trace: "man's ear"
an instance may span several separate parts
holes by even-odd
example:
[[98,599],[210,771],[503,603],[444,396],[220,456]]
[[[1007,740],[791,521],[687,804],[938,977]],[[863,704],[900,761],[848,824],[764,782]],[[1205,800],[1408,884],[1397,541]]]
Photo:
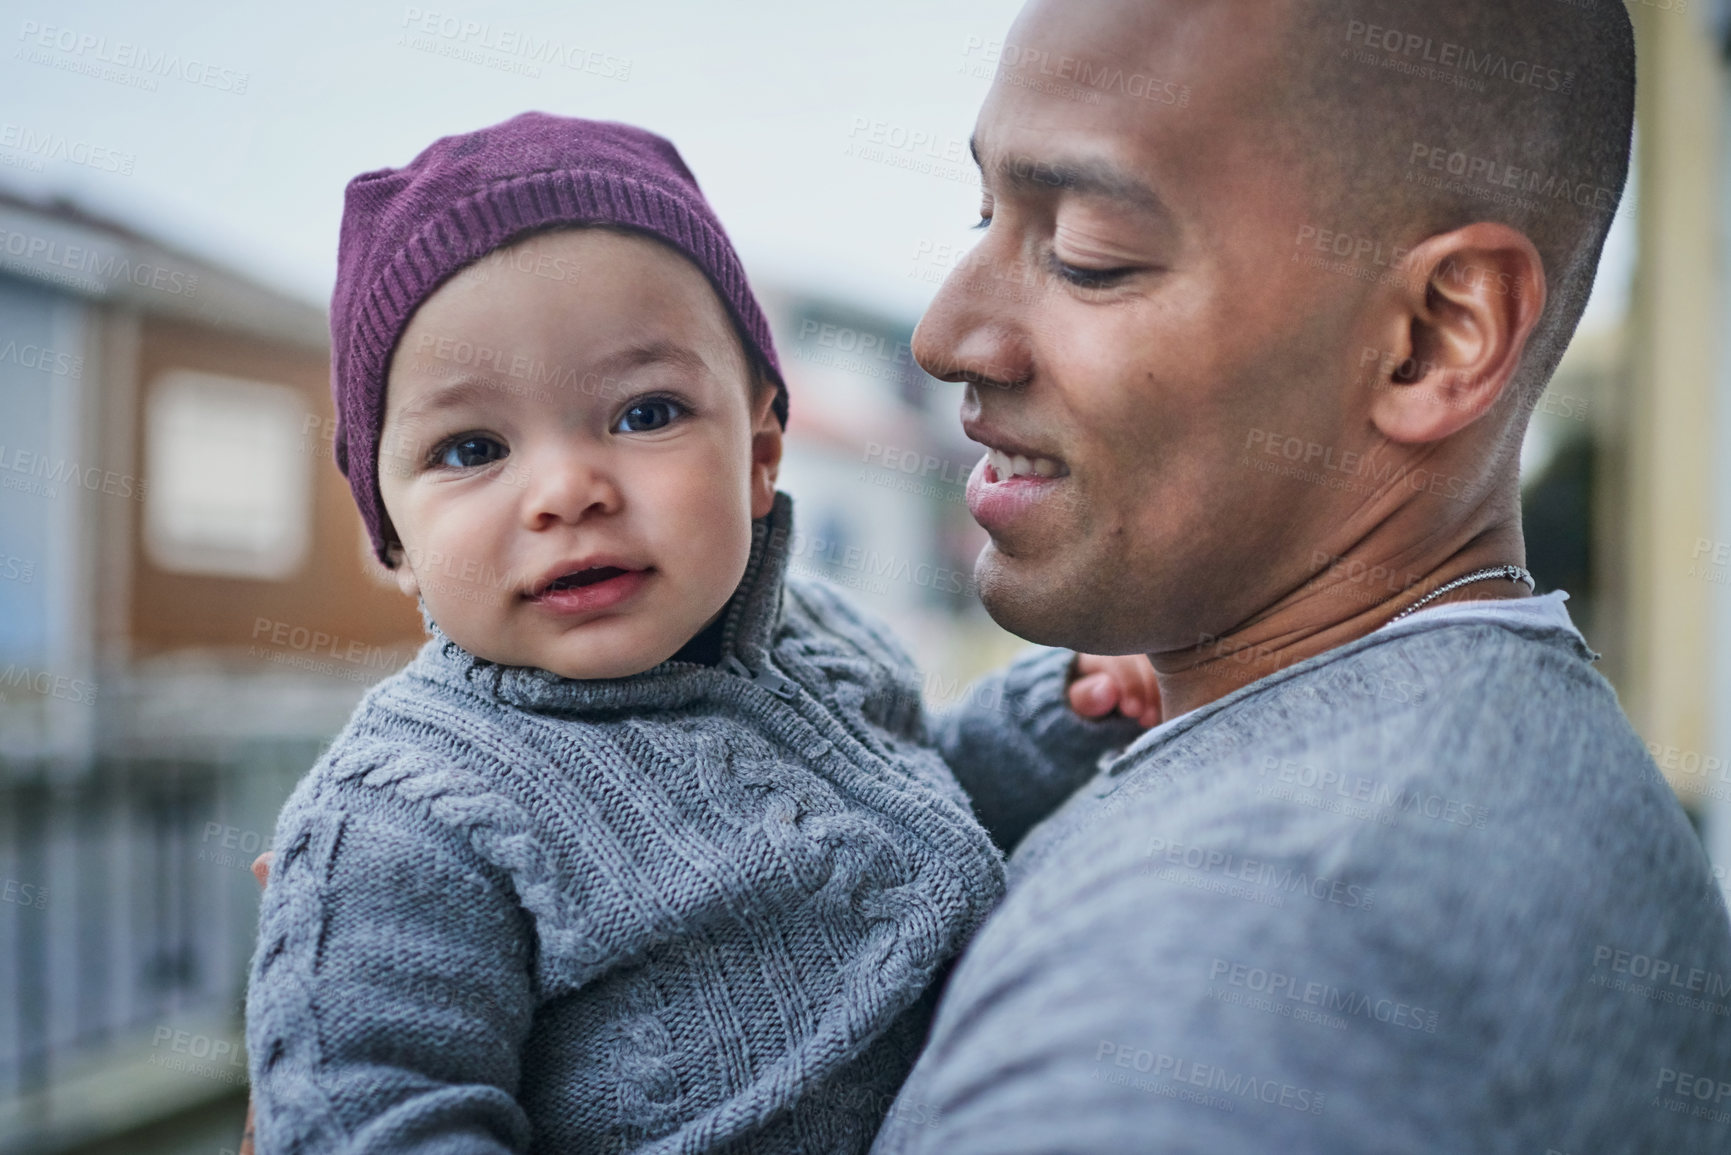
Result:
[[1493,406],[1516,377],[1527,342],[1538,322],[1546,299],[1545,273],[1539,253],[1525,234],[1501,223],[1479,222],[1429,238],[1412,249],[1402,263],[1402,277],[1386,299],[1387,313],[1375,323],[1382,355],[1371,378],[1370,420],[1391,442],[1412,444],[1439,441],[1472,423]]
[[754,413],[751,440],[751,516],[754,520],[767,516],[773,506],[779,467],[783,452],[783,429],[773,410],[777,389],[772,381],[757,391],[753,406]]

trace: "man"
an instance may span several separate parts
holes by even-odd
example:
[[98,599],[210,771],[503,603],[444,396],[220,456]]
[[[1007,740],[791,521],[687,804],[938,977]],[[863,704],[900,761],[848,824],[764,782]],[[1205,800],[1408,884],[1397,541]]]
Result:
[[1633,33],[1615,0],[1467,0],[1428,6],[1385,0],[1032,0],[1013,28],[973,141],[983,177],[982,240],[941,291],[915,335],[915,355],[934,376],[966,383],[963,426],[990,451],[970,483],[970,507],[991,536],[976,569],[985,605],[1003,626],[1038,643],[1151,657],[1164,719],[1015,847],[1009,897],[971,944],[947,987],[928,1047],[878,1139],[884,1153],[1731,1151],[1731,931],[1700,846],[1564,611],[1561,594],[1529,598],[1516,485],[1524,424],[1577,323],[1626,173],[1633,111]]

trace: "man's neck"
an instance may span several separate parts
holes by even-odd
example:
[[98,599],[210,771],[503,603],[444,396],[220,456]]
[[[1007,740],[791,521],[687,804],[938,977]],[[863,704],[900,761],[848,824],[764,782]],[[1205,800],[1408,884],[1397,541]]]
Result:
[[[1167,721],[1218,699],[1268,675],[1373,633],[1441,586],[1484,569],[1511,564],[1524,566],[1524,546],[1518,522],[1485,530],[1464,545],[1414,571],[1392,563],[1370,546],[1339,557],[1321,556],[1325,566],[1318,575],[1226,635],[1205,637],[1193,649],[1150,655],[1158,679],[1163,716]],[[1460,602],[1528,597],[1527,585],[1497,577],[1464,585],[1425,603],[1424,609]]]

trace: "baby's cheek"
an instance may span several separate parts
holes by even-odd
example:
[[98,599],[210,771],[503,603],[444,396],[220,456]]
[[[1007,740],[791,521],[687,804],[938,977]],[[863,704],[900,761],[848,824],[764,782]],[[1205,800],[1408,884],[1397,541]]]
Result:
[[519,641],[498,617],[482,608],[479,602],[481,591],[440,583],[436,593],[431,597],[424,591],[423,600],[438,627],[455,642],[474,655],[499,664],[522,665]]
[[671,568],[682,597],[690,603],[692,614],[700,625],[724,606],[736,590],[749,558],[752,542],[752,523],[737,510],[711,508],[706,517],[688,525],[677,541],[670,543]]

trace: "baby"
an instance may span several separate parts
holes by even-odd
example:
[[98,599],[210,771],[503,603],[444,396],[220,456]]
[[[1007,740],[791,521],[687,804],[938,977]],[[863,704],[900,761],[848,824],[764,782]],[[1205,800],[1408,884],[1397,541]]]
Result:
[[1000,897],[1007,846],[1138,731],[1133,720],[1087,721],[1065,704],[1073,654],[1038,652],[995,676],[994,707],[926,723],[911,663],[890,635],[825,586],[787,576],[792,505],[775,487],[788,401],[766,323],[730,243],[673,147],[630,126],[526,114],[490,129],[437,141],[405,168],[362,174],[347,189],[332,317],[338,463],[349,480],[378,557],[422,604],[431,639],[407,669],[376,686],[282,810],[248,986],[247,1035],[259,1152],[863,1152],[924,1040],[935,979]]

